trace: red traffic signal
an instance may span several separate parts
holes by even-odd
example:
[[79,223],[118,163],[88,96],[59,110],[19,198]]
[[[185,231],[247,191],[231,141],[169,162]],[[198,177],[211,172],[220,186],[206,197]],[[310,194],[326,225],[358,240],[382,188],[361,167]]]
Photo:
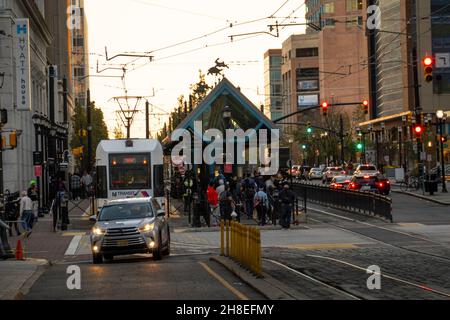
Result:
[[420,125],[416,125],[414,128],[414,132],[416,136],[417,137],[421,137],[421,136],[424,132],[424,128]]
[[325,115],[327,114],[328,106],[329,108],[328,102],[326,102],[326,101],[321,104],[321,105],[323,112],[324,116]]
[[428,56],[423,59],[424,71],[424,76],[425,82],[429,83],[433,81],[433,68],[434,60],[432,56]]
[[368,100],[364,100],[362,103],[362,107],[365,115],[366,113],[366,116],[369,112],[369,102]]

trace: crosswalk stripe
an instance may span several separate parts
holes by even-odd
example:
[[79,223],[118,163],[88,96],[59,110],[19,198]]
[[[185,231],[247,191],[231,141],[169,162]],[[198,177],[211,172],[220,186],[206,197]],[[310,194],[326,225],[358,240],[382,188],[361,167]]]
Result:
[[78,248],[78,246],[82,238],[81,234],[76,236],[74,236],[68,248],[65,253],[65,256],[71,256],[75,255],[76,252]]

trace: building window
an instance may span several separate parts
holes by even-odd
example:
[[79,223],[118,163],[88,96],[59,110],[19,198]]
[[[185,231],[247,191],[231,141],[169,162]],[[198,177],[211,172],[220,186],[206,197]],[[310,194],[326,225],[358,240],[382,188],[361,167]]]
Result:
[[334,2],[329,2],[331,3],[325,3],[323,6],[323,13],[328,14],[334,13],[335,11]]
[[298,69],[296,70],[297,76],[297,78],[318,78],[319,76],[319,69],[317,68],[305,68],[303,69]]
[[297,58],[306,57],[314,57],[319,55],[318,48],[306,48],[302,49],[296,49],[296,56]]
[[322,25],[323,29],[325,27],[334,27],[335,25],[335,20],[332,18],[327,18],[322,21]]
[[74,76],[77,77],[81,77],[85,76],[85,68],[81,67],[75,67],[74,70]]
[[346,2],[346,6],[347,12],[349,12],[361,10],[363,9],[363,1],[361,0],[347,0]]
[[349,28],[357,26],[362,26],[363,22],[363,20],[362,16],[351,16],[346,18],[346,27]]
[[84,37],[76,37],[78,38],[73,38],[73,46],[76,47],[80,47],[84,46]]

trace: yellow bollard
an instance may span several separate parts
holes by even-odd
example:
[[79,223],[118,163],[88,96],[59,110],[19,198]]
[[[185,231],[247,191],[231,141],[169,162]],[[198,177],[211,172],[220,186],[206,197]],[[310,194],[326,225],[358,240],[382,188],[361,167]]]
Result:
[[225,221],[226,229],[226,256],[229,257],[230,255],[230,229],[229,222],[227,221]]
[[221,256],[224,256],[225,254],[224,232],[224,222],[225,221],[221,220],[220,224],[221,240],[220,238],[221,244]]
[[257,250],[256,273],[259,278],[260,277],[262,276],[262,261],[261,257],[262,253],[261,242],[261,237],[260,230],[258,230],[257,233],[256,238]]
[[235,225],[233,221],[230,222],[231,230],[231,257],[235,259],[236,257],[236,232]]

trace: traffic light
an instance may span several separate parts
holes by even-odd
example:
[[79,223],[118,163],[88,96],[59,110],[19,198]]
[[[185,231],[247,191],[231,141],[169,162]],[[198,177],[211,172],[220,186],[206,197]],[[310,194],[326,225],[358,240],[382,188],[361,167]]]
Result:
[[326,101],[321,104],[321,105],[324,117],[325,116],[327,115],[328,108],[329,106],[328,101],[327,103]]
[[303,150],[306,150],[307,149],[307,145],[305,144],[303,144],[302,147]]
[[447,136],[442,136],[441,135],[440,140],[442,143],[446,143],[448,140]]
[[17,132],[12,132],[12,134],[11,132],[9,136],[10,144],[10,145],[12,149],[16,149],[17,147]]
[[432,56],[427,56],[423,59],[424,71],[424,76],[425,82],[429,83],[433,81],[433,68],[434,60]]
[[362,110],[363,110],[365,115],[369,114],[369,102],[368,100],[364,100],[362,103]]
[[421,138],[422,134],[424,133],[424,129],[422,125],[418,124],[416,125],[415,125],[413,129],[414,129],[414,132],[417,138]]
[[358,151],[362,151],[364,147],[364,145],[362,141],[361,137],[358,137],[358,140],[356,146]]
[[311,122],[308,122],[307,125],[307,133],[310,134],[314,131],[313,130],[311,126]]

